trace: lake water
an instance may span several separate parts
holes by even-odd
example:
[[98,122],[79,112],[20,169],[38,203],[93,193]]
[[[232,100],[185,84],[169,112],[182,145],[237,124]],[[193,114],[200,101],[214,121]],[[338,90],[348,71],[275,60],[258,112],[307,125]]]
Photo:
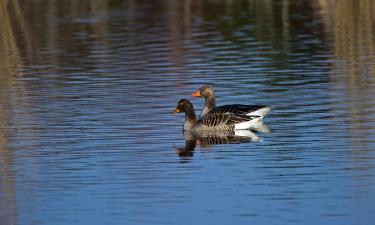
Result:
[[[27,1],[16,0],[0,2],[0,225],[135,224],[275,224],[329,224],[348,225],[375,224],[375,1],[199,1],[109,1],[90,0],[82,1]],[[185,140],[182,128],[184,115],[172,113],[181,97],[190,99],[199,113],[204,100],[191,97],[191,93],[204,84],[211,84],[215,88],[218,105],[233,103],[271,105],[273,109],[264,120],[271,132],[265,133],[257,132],[254,140],[213,139]]]

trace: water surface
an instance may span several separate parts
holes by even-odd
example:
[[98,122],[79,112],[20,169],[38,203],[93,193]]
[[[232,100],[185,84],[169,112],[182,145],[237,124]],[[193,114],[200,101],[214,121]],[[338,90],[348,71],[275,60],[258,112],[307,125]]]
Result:
[[[51,1],[27,1],[15,0],[0,3],[0,138],[0,224],[229,224],[375,224],[375,58],[374,1],[198,1]],[[264,119],[272,133],[255,133],[257,140],[224,139],[189,141],[181,130],[184,116],[171,114],[180,98],[189,98],[200,113],[204,100],[190,97],[191,93],[204,84],[214,85],[218,104],[232,103],[272,105],[273,111]],[[178,154],[183,148],[190,148],[189,154]]]

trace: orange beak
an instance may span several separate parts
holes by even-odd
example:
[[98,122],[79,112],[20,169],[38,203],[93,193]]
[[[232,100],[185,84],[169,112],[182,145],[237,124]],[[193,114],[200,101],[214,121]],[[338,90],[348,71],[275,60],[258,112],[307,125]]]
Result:
[[199,90],[198,90],[193,93],[192,94],[193,97],[201,97],[201,94]]
[[180,113],[182,111],[178,108],[177,108],[172,112],[175,113]]

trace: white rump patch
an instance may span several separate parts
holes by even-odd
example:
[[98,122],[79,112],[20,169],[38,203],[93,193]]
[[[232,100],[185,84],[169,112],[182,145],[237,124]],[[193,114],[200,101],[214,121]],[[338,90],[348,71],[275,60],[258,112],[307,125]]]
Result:
[[253,119],[249,121],[244,122],[237,124],[235,124],[235,129],[237,130],[250,129],[254,126],[258,124],[257,123],[263,118],[259,117],[254,119]]
[[252,125],[251,130],[254,131],[264,133],[271,133],[271,129],[261,120],[259,121],[258,121]]
[[250,113],[249,113],[245,115],[252,116],[260,116],[262,118],[266,115],[271,111],[271,107],[267,106],[268,107],[264,107]]

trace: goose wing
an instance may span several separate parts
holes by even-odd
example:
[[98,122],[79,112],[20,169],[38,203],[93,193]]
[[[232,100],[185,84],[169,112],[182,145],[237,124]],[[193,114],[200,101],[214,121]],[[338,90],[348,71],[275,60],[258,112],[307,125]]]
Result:
[[229,126],[233,125],[252,120],[253,119],[260,117],[258,116],[249,116],[242,114],[236,114],[216,113],[209,113],[211,114],[207,114],[200,118],[197,122],[201,125],[209,127],[224,126]]
[[249,105],[237,104],[233,104],[231,105],[227,105],[219,106],[211,110],[210,113],[226,113],[243,114],[247,114],[258,110],[264,108],[268,107],[267,106],[261,105]]

